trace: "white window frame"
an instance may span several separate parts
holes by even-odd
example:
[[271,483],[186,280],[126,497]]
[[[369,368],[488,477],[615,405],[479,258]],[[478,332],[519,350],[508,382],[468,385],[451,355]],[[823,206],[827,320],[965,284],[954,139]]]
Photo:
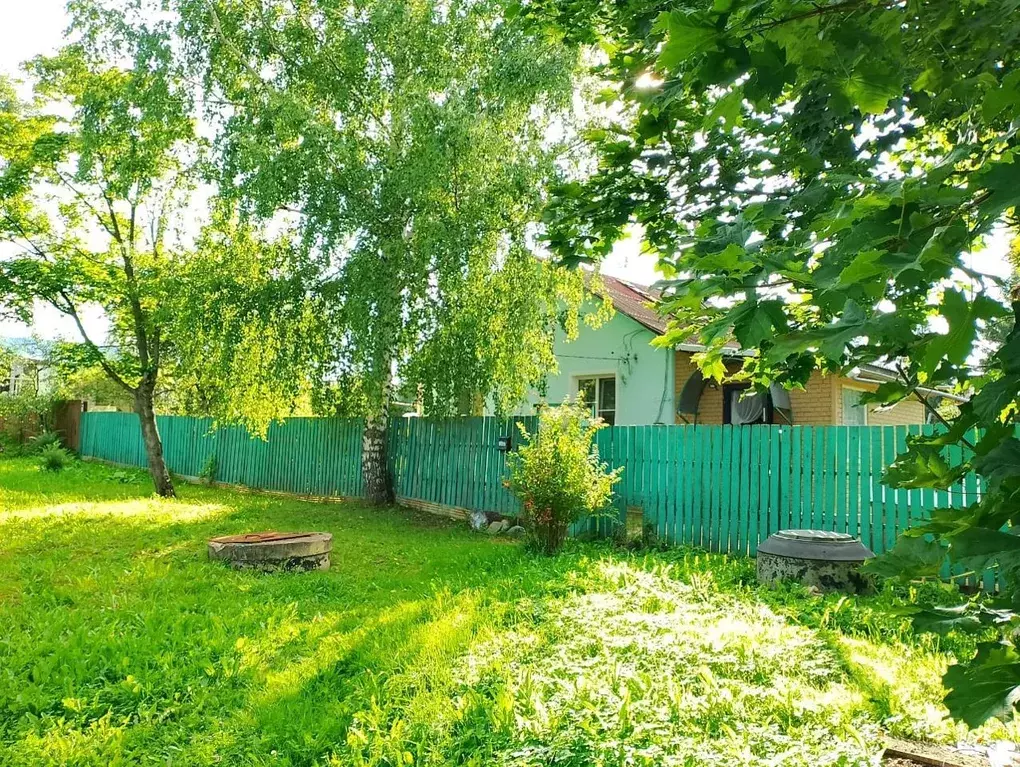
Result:
[[[613,424],[617,422],[619,389],[616,375],[612,373],[595,373],[576,376],[575,381],[575,396],[580,397],[582,390],[582,384],[589,381],[595,381],[595,402],[585,402],[591,409],[593,417],[602,417],[602,414],[611,412],[613,416]],[[600,410],[598,406],[601,398],[602,383],[607,380],[612,380],[614,384],[614,408]]]
[[847,418],[847,407],[845,399],[845,392],[850,391],[855,392],[859,395],[866,393],[866,390],[848,386],[842,386],[840,394],[841,421],[842,425],[868,425],[869,419],[869,412],[866,404],[862,403],[858,403],[857,407],[863,412],[863,424],[852,423],[848,423]]

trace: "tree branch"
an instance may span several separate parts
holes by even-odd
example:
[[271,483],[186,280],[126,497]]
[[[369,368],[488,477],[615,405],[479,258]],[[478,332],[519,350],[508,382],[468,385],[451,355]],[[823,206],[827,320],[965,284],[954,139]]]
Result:
[[[902,366],[897,364],[896,368],[903,380],[904,385],[910,388],[912,393],[922,404],[929,413],[933,416],[948,430],[952,428],[951,424],[938,411],[928,400],[925,396],[920,393],[907,375]],[[974,450],[974,445],[964,437],[960,437],[960,442],[969,449]]]
[[[845,0],[829,5],[816,6],[813,10],[804,12],[780,19],[755,25],[748,28],[750,32],[759,32],[774,28],[785,24],[803,20],[813,17],[850,10],[854,10],[865,4],[864,0]],[[889,10],[897,6],[882,6],[884,10]]]
[[109,377],[133,396],[136,390],[131,386],[119,375],[106,358],[97,344],[92,341],[85,329],[79,314],[72,301],[65,291],[60,290],[59,294],[66,304],[62,306],[58,301],[50,300],[51,304],[61,312],[71,317],[75,323],[79,332],[85,343],[96,356],[100,365]]

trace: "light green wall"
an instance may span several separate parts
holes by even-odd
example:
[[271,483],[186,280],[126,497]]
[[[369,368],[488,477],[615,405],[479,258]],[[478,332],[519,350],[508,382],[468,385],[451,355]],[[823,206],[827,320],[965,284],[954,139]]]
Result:
[[[554,346],[560,370],[547,378],[545,402],[558,403],[569,397],[576,397],[578,377],[593,375],[615,375],[617,383],[617,425],[636,425],[674,422],[674,368],[672,351],[650,346],[656,334],[617,311],[611,320],[594,329],[582,322],[577,339],[568,342],[562,331],[558,331]],[[524,412],[533,412],[533,406],[542,399],[535,393]]]

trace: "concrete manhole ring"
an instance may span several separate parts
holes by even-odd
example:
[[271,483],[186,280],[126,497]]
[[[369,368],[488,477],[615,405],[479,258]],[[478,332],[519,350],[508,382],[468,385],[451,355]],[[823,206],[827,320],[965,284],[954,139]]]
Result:
[[329,570],[332,545],[332,534],[319,532],[287,532],[265,531],[240,535],[222,536],[208,540],[208,554],[210,559],[228,562],[234,569],[254,569],[264,571],[297,570]]

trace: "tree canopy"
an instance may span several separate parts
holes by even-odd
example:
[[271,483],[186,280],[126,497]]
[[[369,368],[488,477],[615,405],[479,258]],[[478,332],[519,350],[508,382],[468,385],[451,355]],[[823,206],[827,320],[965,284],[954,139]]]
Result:
[[[160,494],[173,494],[155,421],[157,387],[174,390],[174,407],[246,422],[257,431],[291,409],[294,391],[309,379],[278,375],[284,355],[289,361],[301,351],[302,334],[292,332],[308,314],[303,267],[285,240],[273,241],[263,231],[240,225],[229,202],[195,199],[202,178],[205,144],[197,132],[193,94],[174,58],[174,40],[166,23],[134,25],[90,2],[75,5],[75,27],[79,40],[52,56],[35,58],[27,67],[34,93],[32,100],[19,99],[13,83],[0,79],[0,240],[8,247],[0,259],[0,308],[28,320],[39,300],[49,304],[74,321],[83,344],[61,348],[64,372],[100,369],[125,394],[139,414],[153,480]],[[106,337],[92,337],[84,319],[85,308],[99,305],[110,325]],[[208,343],[210,323],[215,323],[217,339],[241,339],[230,345]],[[273,345],[274,333],[288,340]]]
[[[560,186],[548,212],[550,245],[568,263],[600,260],[631,223],[641,225],[645,248],[659,257],[671,322],[667,345],[696,336],[710,347],[700,361],[706,371],[723,376],[722,345],[731,339],[760,352],[746,363],[743,375],[760,387],[771,381],[801,386],[814,368],[842,371],[876,360],[897,366],[901,379],[882,385],[871,400],[887,403],[918,395],[918,387],[950,387],[974,395],[937,436],[916,438],[886,477],[895,486],[948,488],[970,469],[984,477],[984,500],[969,509],[937,511],[931,522],[910,531],[916,538],[900,546],[897,573],[947,556],[969,567],[997,564],[1017,596],[1020,544],[1001,527],[1014,523],[1020,507],[1020,442],[1014,436],[1020,393],[1020,335],[1013,330],[985,365],[973,366],[980,328],[1007,313],[1001,286],[975,269],[971,256],[998,228],[1016,232],[1020,185],[1020,68],[1020,17],[1012,0],[937,0],[933,2],[717,0],[713,3],[540,1],[524,6],[538,25],[573,42],[597,46],[606,86],[599,98],[618,109],[619,118],[586,136],[599,165],[593,176]],[[1019,689],[1014,680],[994,686],[995,706],[975,702],[1001,659],[982,651],[974,665],[954,670],[947,678],[952,709],[971,723],[1009,709]],[[965,449],[965,465],[951,470],[945,449],[953,445]]]
[[254,220],[286,220],[298,230],[301,244],[319,265],[318,315],[328,325],[315,356],[318,381],[355,380],[369,419],[365,447],[366,488],[373,501],[387,499],[383,432],[394,379],[418,392],[429,413],[441,415],[488,396],[497,408],[511,407],[555,364],[550,345],[563,298],[576,305],[581,291],[580,279],[533,257],[530,225],[537,217],[545,182],[554,176],[556,148],[545,141],[549,121],[569,108],[574,55],[504,14],[502,4],[491,0],[350,2],[342,0],[252,4],[178,0],[186,59],[205,87],[206,118],[214,130],[219,192]]

